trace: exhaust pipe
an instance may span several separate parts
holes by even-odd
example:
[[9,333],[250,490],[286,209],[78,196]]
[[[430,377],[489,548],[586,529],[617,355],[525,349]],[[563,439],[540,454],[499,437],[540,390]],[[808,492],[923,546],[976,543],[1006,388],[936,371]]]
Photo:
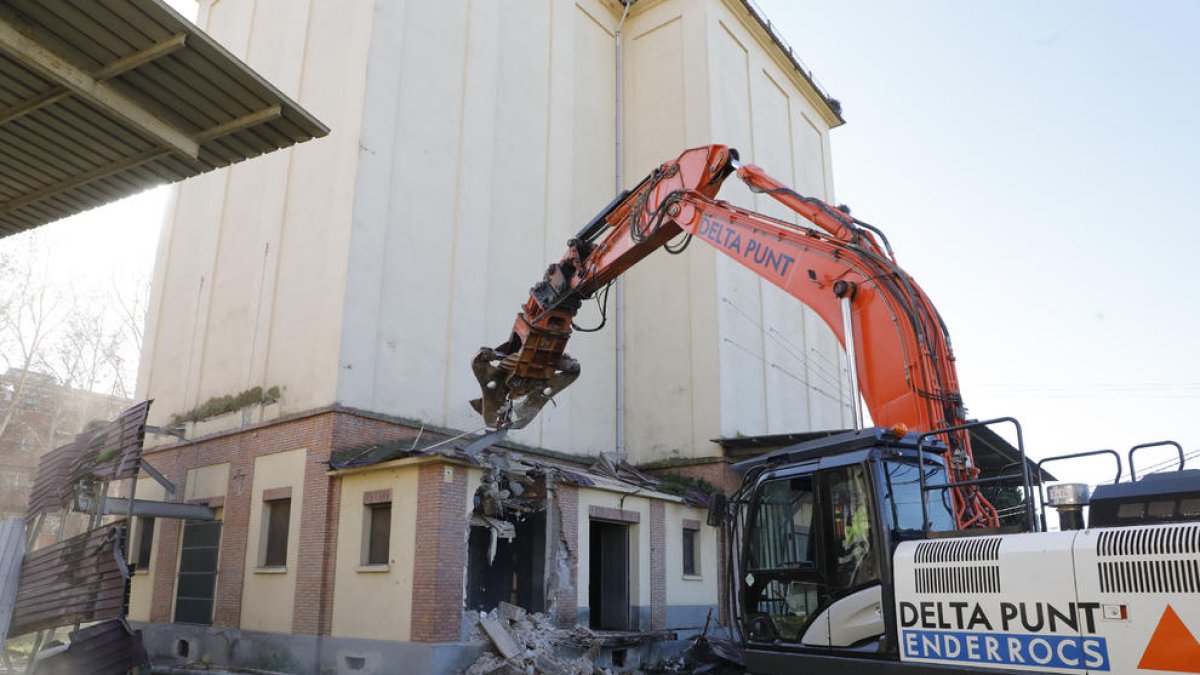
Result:
[[1065,531],[1079,530],[1084,529],[1084,520],[1082,510],[1090,501],[1090,490],[1088,485],[1080,483],[1063,483],[1047,488],[1047,504],[1058,511],[1060,530]]

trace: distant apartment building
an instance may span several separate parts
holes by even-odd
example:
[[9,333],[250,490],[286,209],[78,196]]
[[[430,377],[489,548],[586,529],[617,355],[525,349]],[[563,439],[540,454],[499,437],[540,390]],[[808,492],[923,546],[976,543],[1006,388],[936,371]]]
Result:
[[27,501],[36,470],[37,460],[45,453],[71,441],[90,422],[110,420],[131,403],[129,399],[103,394],[62,385],[53,375],[10,367],[0,378],[0,518],[25,518]]
[[[179,429],[187,440],[151,435],[145,458],[183,490],[177,498],[214,507],[214,523],[159,522],[139,529],[130,618],[143,624],[152,652],[189,658],[337,672],[451,672],[474,659],[468,614],[507,601],[550,616],[557,625],[611,631],[695,633],[719,604],[719,538],[699,502],[671,486],[730,487],[729,459],[716,439],[846,427],[851,424],[845,358],[831,330],[800,304],[703,245],[645,262],[626,276],[622,312],[623,373],[618,378],[615,330],[576,337],[569,351],[583,363],[583,376],[532,424],[483,454],[466,453],[463,434],[482,425],[467,403],[479,393],[468,362],[481,346],[503,342],[530,287],[578,228],[625,187],[687,148],[719,141],[806,194],[832,199],[829,130],[842,122],[836,104],[820,91],[749,3],[738,0],[639,0],[628,9],[616,1],[463,2],[228,0],[201,3],[200,26],[332,128],[330,137],[194,179],[179,188],[160,241],[137,396],[155,399],[150,423]],[[782,218],[793,217],[730,180],[721,197]],[[145,479],[136,494],[149,500],[163,496]]]

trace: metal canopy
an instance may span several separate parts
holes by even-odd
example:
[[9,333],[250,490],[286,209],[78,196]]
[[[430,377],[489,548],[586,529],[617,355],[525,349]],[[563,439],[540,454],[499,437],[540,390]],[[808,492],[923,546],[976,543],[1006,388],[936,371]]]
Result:
[[[828,430],[820,431],[710,439],[722,446],[727,456],[736,461],[762,456],[768,452],[819,439],[850,432],[850,430]],[[994,476],[1018,470],[1020,451],[988,427],[973,427],[969,431],[975,462],[985,475]],[[1035,460],[1025,457],[1033,480],[1056,481],[1056,477],[1044,469],[1039,472]]]
[[159,0],[0,0],[0,237],[11,235],[121,198],[159,184],[176,181],[328,134],[324,125]]

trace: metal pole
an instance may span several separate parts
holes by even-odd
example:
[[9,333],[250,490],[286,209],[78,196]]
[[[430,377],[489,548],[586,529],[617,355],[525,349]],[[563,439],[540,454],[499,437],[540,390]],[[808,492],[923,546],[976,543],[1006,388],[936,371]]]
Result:
[[847,357],[851,394],[851,401],[854,430],[863,429],[863,422],[859,390],[858,368],[857,363],[853,321],[851,313],[851,296],[843,295],[840,300],[843,322],[844,346]]
[[[615,445],[614,450],[618,460],[625,459],[625,398],[624,389],[625,383],[624,362],[624,298],[623,279],[619,276],[615,281],[614,295],[615,383],[615,418],[614,423]],[[614,194],[621,194],[624,180],[623,175],[623,41],[622,30],[629,13],[630,7],[637,0],[621,0],[624,8],[614,34],[615,45],[614,138]]]

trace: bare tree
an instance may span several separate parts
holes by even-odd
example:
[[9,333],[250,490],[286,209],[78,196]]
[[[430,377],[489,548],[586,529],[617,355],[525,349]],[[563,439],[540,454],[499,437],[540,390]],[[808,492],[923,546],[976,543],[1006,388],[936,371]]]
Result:
[[139,355],[142,347],[145,317],[149,301],[151,286],[149,277],[142,277],[131,283],[112,283],[111,304],[120,321],[128,342]]
[[[48,405],[49,421],[44,427],[47,448],[56,447],[61,432],[74,433],[90,420],[111,415],[114,402],[123,402],[128,396],[125,386],[124,361],[121,342],[127,337],[120,328],[113,328],[104,303],[76,302],[46,351],[39,368],[53,377],[60,391]],[[108,394],[110,401],[92,394]]]
[[59,280],[69,276],[54,268],[54,255],[37,231],[0,247],[0,365],[4,368],[0,375],[0,515],[20,515],[36,461],[42,453],[67,442],[91,420],[112,418],[127,406],[140,346],[142,316],[146,303],[146,282],[95,284]]
[[0,297],[5,298],[0,311],[0,356],[11,374],[15,370],[18,375],[6,384],[5,398],[8,404],[0,420],[0,438],[6,433],[27,393],[31,376],[44,358],[43,350],[48,337],[56,328],[61,319],[59,296],[51,290],[48,280],[48,259],[38,237],[29,237],[22,256],[7,255],[0,270]]

